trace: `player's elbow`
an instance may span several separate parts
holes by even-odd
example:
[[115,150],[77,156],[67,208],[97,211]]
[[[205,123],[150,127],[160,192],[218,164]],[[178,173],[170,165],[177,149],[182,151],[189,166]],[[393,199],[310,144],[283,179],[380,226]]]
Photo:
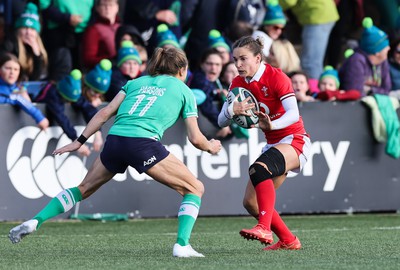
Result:
[[191,135],[193,136],[188,136],[188,138],[192,145],[199,149],[201,149],[202,142],[204,141],[204,138],[200,138],[202,137],[195,135]]

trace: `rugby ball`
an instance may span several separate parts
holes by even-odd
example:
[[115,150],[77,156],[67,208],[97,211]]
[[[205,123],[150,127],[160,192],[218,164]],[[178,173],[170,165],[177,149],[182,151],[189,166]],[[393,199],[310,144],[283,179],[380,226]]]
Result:
[[230,105],[235,101],[241,102],[247,98],[247,97],[251,97],[248,103],[254,103],[255,105],[254,109],[248,110],[251,116],[239,115],[234,115],[232,119],[235,123],[241,127],[246,128],[251,128],[251,125],[254,125],[258,123],[259,119],[255,112],[259,110],[259,106],[258,102],[252,93],[248,90],[244,88],[240,87],[238,87],[231,89],[228,94],[227,99],[228,105]]

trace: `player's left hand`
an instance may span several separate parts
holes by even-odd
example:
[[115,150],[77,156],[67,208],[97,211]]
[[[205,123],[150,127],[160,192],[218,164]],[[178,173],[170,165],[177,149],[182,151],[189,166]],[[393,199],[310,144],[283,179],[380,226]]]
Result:
[[[272,130],[272,122],[269,116],[263,112],[261,111],[256,111],[255,113],[258,117],[259,118],[258,127],[264,131],[268,131]],[[256,125],[252,125],[252,127],[256,127]]]

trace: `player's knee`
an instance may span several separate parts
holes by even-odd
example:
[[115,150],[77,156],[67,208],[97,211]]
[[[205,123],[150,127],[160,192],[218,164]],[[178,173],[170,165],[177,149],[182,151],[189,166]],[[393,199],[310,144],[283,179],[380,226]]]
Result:
[[197,180],[196,180],[185,193],[192,193],[200,197],[202,197],[204,193],[205,189],[204,185],[201,181]]
[[273,177],[266,164],[261,164],[257,162],[251,165],[249,169],[249,175],[252,183],[254,187],[260,183]]
[[199,196],[202,197],[203,193],[204,195],[205,189],[204,184],[200,181],[198,179],[197,184],[198,182],[197,187],[197,191],[199,192]]
[[271,179],[277,176],[279,176],[285,173],[286,167],[285,163],[285,159],[281,152],[275,148],[271,148],[264,153],[250,166],[249,171],[250,178],[254,187],[260,183],[266,180]]

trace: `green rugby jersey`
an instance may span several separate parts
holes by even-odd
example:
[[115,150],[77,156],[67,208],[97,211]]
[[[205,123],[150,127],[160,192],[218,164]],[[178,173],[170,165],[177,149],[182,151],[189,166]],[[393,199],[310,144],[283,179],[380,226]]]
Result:
[[153,138],[160,141],[165,131],[165,130],[172,126],[181,116],[184,119],[188,117],[197,117],[197,107],[194,95],[189,87],[178,79],[172,76],[165,75],[155,76],[156,77],[146,76],[130,81],[120,90],[125,92],[126,96],[119,108],[114,123],[109,132],[110,134],[128,137]]

